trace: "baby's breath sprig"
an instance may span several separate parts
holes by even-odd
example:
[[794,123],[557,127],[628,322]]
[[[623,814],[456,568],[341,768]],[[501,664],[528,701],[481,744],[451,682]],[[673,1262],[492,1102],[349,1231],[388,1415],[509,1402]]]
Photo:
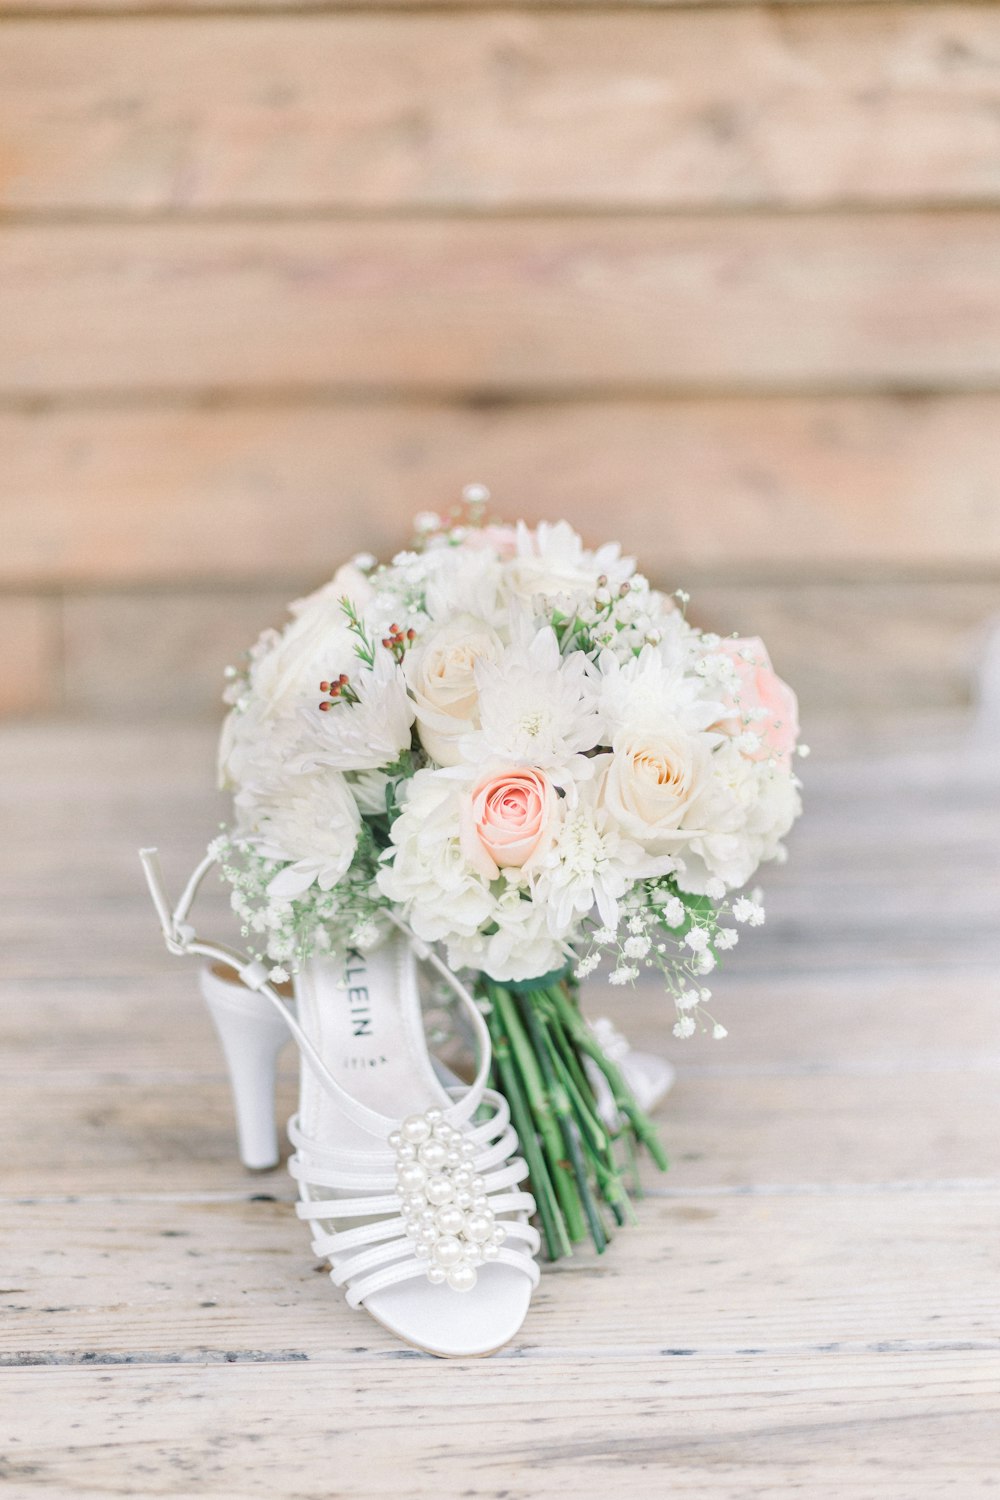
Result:
[[356,857],[349,871],[333,889],[323,892],[316,885],[292,900],[272,897],[267,887],[284,865],[261,854],[254,841],[224,828],[208,850],[219,862],[221,879],[231,887],[230,901],[249,957],[268,965],[271,982],[282,983],[298,973],[304,963],[312,957],[372,946],[381,938],[384,922],[382,914],[388,903],[374,883],[380,851],[367,824],[360,832]]
[[606,958],[612,963],[607,982],[615,986],[634,985],[644,968],[658,972],[675,1006],[674,1036],[684,1039],[706,1030],[719,1041],[728,1033],[706,1008],[713,995],[702,981],[719,964],[721,954],[737,945],[739,934],[735,926],[723,926],[723,919],[730,916],[735,922],[761,926],[765,916],[758,891],[726,901],[723,882],[713,880],[705,896],[680,891],[671,876],[641,882],[622,902],[617,926],[590,924],[591,947],[580,957],[574,974],[580,980],[595,972]]
[[491,496],[488,487],[480,483],[471,483],[464,486],[460,503],[451,506],[444,515],[434,511],[422,511],[416,516],[414,526],[415,534],[412,544],[413,551],[420,552],[431,546],[440,545],[460,546],[469,530],[480,530],[496,521],[487,511]]

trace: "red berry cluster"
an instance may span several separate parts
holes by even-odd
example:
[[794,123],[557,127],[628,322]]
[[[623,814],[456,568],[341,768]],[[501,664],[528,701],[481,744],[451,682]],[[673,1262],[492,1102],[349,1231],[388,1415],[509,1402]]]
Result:
[[338,678],[331,681],[324,680],[319,683],[320,692],[330,696],[319,703],[320,711],[327,711],[339,701],[356,701],[356,695],[351,687],[349,678],[346,673],[342,673]]
[[416,639],[416,632],[412,627],[404,632],[397,624],[390,624],[389,633],[381,642],[382,646],[391,652],[397,662],[401,661],[407,648]]

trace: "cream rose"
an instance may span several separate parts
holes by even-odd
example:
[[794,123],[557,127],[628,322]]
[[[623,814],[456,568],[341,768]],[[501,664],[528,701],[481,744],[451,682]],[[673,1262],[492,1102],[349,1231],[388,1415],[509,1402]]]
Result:
[[495,879],[502,868],[523,868],[546,852],[551,842],[558,805],[558,794],[546,775],[540,771],[529,769],[512,769],[489,774],[471,789],[463,808],[461,840],[463,851],[471,864],[488,879]]
[[620,828],[651,854],[667,853],[679,847],[686,836],[682,829],[689,811],[711,772],[711,738],[702,734],[689,734],[677,727],[657,730],[620,731],[612,743],[613,754],[603,778],[600,800]]
[[446,624],[426,631],[406,655],[404,669],[407,685],[415,706],[418,734],[425,751],[441,766],[454,766],[462,761],[458,743],[463,736],[479,727],[479,704],[475,673],[476,662],[497,660],[503,648],[499,635],[487,622],[471,614],[459,614]]

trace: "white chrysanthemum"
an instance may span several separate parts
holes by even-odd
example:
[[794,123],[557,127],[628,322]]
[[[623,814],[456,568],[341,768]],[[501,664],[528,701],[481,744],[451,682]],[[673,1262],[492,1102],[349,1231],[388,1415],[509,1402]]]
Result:
[[[475,670],[479,693],[480,730],[466,737],[462,747],[465,758],[475,764],[491,762],[530,766],[553,773],[564,771],[582,753],[595,747],[600,742],[601,724],[597,709],[597,687],[586,656],[578,651],[563,659],[552,627],[545,627],[526,645],[513,643],[496,662],[478,661]],[[578,763],[578,775],[587,773]]]
[[602,652],[599,663],[601,671],[600,708],[609,744],[621,730],[633,733],[668,725],[690,731],[705,730],[718,719],[723,709],[722,701],[706,699],[704,680],[686,673],[691,661],[687,639],[674,628],[655,645],[647,645],[622,664],[610,651]]
[[305,716],[310,730],[308,746],[291,768],[297,771],[307,771],[321,765],[341,770],[375,770],[395,763],[403,751],[410,747],[414,707],[408,696],[402,671],[387,650],[376,650],[374,666],[350,673],[350,684],[358,702],[340,701],[323,714],[317,707]]
[[286,899],[298,898],[314,884],[325,892],[337,884],[352,864],[361,825],[360,811],[343,775],[331,771],[292,778],[280,797],[257,807],[250,835],[262,856],[288,863],[267,885],[271,897]]
[[[575,806],[565,809],[555,845],[543,861],[535,898],[547,907],[550,932],[564,938],[576,922],[595,908],[602,922],[609,928],[616,928],[619,916],[618,900],[640,879],[668,873],[675,867],[672,857],[650,858],[639,844],[628,839],[599,800],[600,779],[581,786]],[[598,763],[599,771],[611,758],[601,756]]]
[[517,529],[517,555],[504,565],[504,588],[510,597],[527,601],[540,598],[550,602],[561,601],[570,605],[593,597],[603,576],[612,593],[631,577],[635,569],[634,559],[622,557],[618,544],[608,544],[593,552],[585,548],[580,537],[566,521],[553,524],[542,522],[534,530],[520,522]]
[[294,752],[300,736],[302,727],[296,716],[274,717],[262,701],[247,692],[232,708],[223,723],[218,750],[218,778],[220,787],[234,792],[238,808],[248,793],[261,793],[274,783],[276,773]]
[[366,770],[348,774],[348,783],[362,814],[368,817],[385,816],[387,803],[386,799],[389,777],[383,772],[376,770]]

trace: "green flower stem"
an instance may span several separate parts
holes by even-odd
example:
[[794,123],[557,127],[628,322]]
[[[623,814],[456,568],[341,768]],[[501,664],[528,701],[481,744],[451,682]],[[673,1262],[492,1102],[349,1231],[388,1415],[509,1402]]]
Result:
[[645,1195],[642,1186],[638,1160],[632,1135],[630,1131],[624,1131],[623,1138],[629,1172],[631,1177],[631,1191],[633,1197],[641,1198]]
[[500,985],[490,985],[490,995],[500,1013],[531,1109],[565,1223],[565,1228],[571,1242],[577,1243],[586,1237],[586,1225],[571,1163],[565,1158],[559,1126],[553,1114],[552,1102],[547,1093],[538,1059],[525,1031],[511,994]]
[[588,1111],[600,1133],[607,1138],[610,1134],[597,1114],[594,1090],[582,1064],[580,1055],[562,1021],[561,1017],[547,992],[544,1000],[553,1038],[557,1043],[559,1052],[572,1078],[579,1097],[587,1102]]
[[614,1157],[614,1138],[598,1115],[592,1089],[582,1070],[577,1053],[555,1014],[548,996],[539,994],[533,1000],[544,1022],[542,1034],[549,1057],[562,1085],[566,1091],[586,1150],[595,1163],[602,1163],[613,1173],[618,1173]]
[[569,1060],[561,1046],[562,1039],[550,1024],[546,1024],[543,1033],[549,1056],[560,1082],[568,1095],[584,1141],[597,1156],[610,1157],[611,1138],[588,1102],[581,1094],[570,1068]]
[[550,1040],[546,1036],[546,1023],[539,1011],[531,994],[523,994],[519,997],[521,1013],[532,1039],[546,1091],[559,1127],[576,1183],[577,1190],[593,1243],[598,1253],[603,1253],[607,1246],[607,1236],[591,1191],[580,1143],[579,1127],[574,1119],[568,1095],[558,1076],[549,1053]]
[[668,1161],[653,1122],[639,1107],[617,1066],[608,1058],[590,1032],[578,1010],[561,987],[555,986],[547,991],[577,1047],[598,1065],[607,1079],[617,1108],[627,1119],[640,1143],[645,1146],[660,1170],[667,1170]]
[[594,1119],[585,1102],[580,1097],[569,1071],[566,1058],[556,1050],[550,1038],[547,1038],[553,1064],[569,1096],[571,1106],[579,1126],[583,1148],[601,1195],[607,1203],[618,1225],[623,1225],[630,1216],[630,1207],[621,1174],[614,1160],[612,1140],[601,1127],[594,1129]]
[[487,1019],[491,1031],[494,1060],[503,1092],[509,1104],[512,1119],[530,1174],[531,1187],[535,1197],[547,1255],[553,1260],[572,1254],[572,1247],[566,1234],[554,1188],[521,1086],[500,1009],[494,1005]]

